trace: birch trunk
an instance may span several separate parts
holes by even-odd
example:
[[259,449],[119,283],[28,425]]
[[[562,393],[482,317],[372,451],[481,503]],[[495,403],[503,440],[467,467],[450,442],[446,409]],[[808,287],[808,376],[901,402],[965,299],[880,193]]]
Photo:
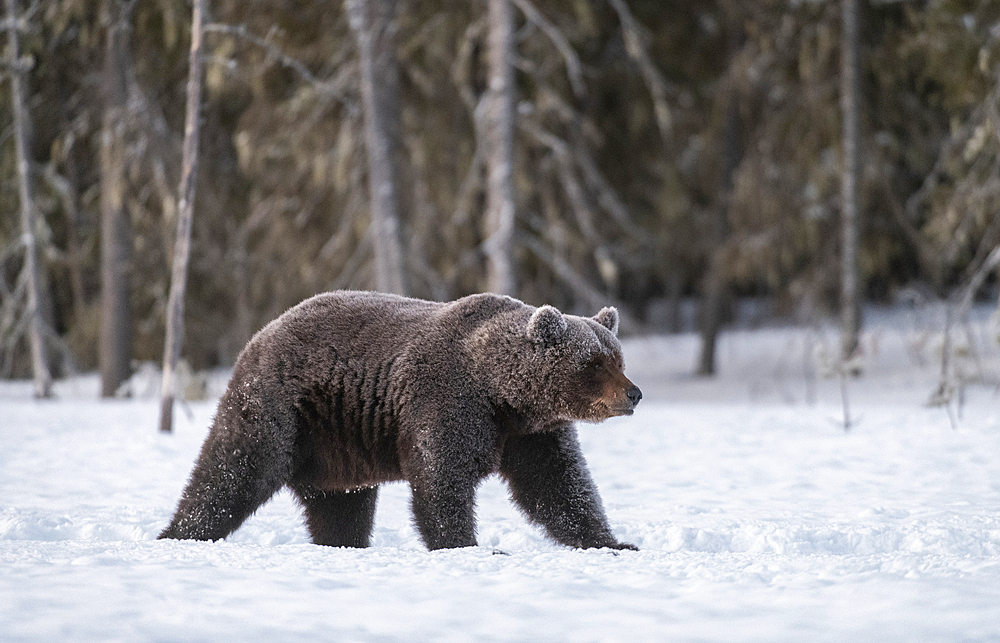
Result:
[[844,361],[850,360],[858,351],[861,318],[858,254],[859,240],[858,222],[859,214],[860,145],[859,124],[860,99],[859,78],[859,27],[858,22],[859,0],[842,0],[841,104],[843,124],[843,163],[841,193],[842,201],[841,221],[842,226],[841,341],[841,356]]
[[516,295],[516,281],[513,258],[513,242],[515,227],[515,194],[513,182],[513,164],[515,92],[513,63],[514,51],[514,21],[510,0],[489,0],[488,14],[490,27],[488,37],[489,81],[484,118],[487,175],[486,206],[486,227],[487,289],[493,293]]
[[13,109],[15,147],[16,151],[21,225],[25,257],[23,269],[26,273],[28,334],[34,382],[34,394],[37,399],[51,397],[51,376],[48,366],[48,355],[45,334],[45,326],[41,309],[41,278],[35,240],[35,208],[31,182],[28,145],[29,115],[25,105],[25,93],[19,59],[20,55],[16,0],[6,0],[9,48],[13,66],[10,73],[11,95]]
[[402,216],[400,154],[399,77],[395,45],[396,15],[396,0],[345,0],[351,26],[358,40],[366,142],[369,171],[369,186],[371,205],[370,237],[373,245],[375,269],[375,288],[380,291],[405,295],[409,290],[401,239]]
[[184,295],[186,286],[197,172],[199,133],[199,121],[202,68],[201,59],[202,28],[204,0],[194,0],[193,5],[186,106],[186,112],[178,211],[177,229],[167,310],[161,401],[160,432],[171,432],[175,385],[174,378],[181,351],[183,332]]
[[106,0],[103,19],[106,23],[106,42],[104,68],[104,109],[100,143],[101,272],[101,321],[98,358],[103,397],[113,397],[121,385],[129,377],[131,365],[131,325],[129,283],[129,272],[131,257],[131,238],[129,217],[124,205],[126,160],[126,134],[128,114],[128,49],[126,16],[120,16],[116,0]]

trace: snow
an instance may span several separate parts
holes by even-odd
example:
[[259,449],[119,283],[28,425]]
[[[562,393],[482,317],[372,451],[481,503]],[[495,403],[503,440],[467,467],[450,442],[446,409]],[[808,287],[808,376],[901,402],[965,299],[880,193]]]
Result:
[[[698,346],[693,334],[635,339],[625,342],[627,373],[646,395],[633,417],[580,427],[581,441],[617,536],[640,547],[640,552],[578,551],[553,544],[512,509],[501,482],[489,479],[479,490],[479,548],[426,552],[409,520],[406,485],[387,485],[382,492],[371,549],[332,549],[310,545],[296,504],[282,492],[225,542],[207,543],[154,540],[171,514],[214,411],[212,401],[187,403],[171,436],[157,434],[158,402],[148,397],[122,401],[99,401],[93,374],[57,383],[57,401],[32,401],[30,382],[0,382],[0,641],[803,641],[1000,641],[1000,408],[996,386],[970,384],[949,410],[925,406],[936,384],[941,343],[932,323],[898,312],[869,319],[863,375],[846,383],[853,428],[845,433],[839,380],[823,376],[836,335],[831,329],[761,329],[726,332],[720,346],[721,375],[712,381],[688,377]],[[962,338],[956,370],[994,377],[1000,360],[995,323],[983,312]],[[215,374],[208,389],[219,395],[226,376]],[[158,390],[137,381],[134,391]]]

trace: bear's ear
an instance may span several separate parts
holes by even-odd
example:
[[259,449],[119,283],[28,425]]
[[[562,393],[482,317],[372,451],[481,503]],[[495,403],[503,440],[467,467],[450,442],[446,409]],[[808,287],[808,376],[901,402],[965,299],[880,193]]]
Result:
[[597,322],[608,329],[615,335],[617,336],[619,327],[619,315],[617,309],[614,307],[604,307],[592,318]]
[[533,341],[544,344],[549,344],[561,338],[567,329],[567,323],[560,311],[552,306],[544,305],[536,310],[531,316],[528,323],[527,332],[528,337]]

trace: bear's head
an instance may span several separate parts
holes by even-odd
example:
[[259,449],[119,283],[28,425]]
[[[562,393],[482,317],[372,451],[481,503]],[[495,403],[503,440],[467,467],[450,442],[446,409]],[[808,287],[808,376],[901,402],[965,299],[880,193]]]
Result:
[[473,351],[483,376],[504,402],[525,415],[543,423],[570,420],[598,422],[615,416],[632,415],[642,393],[625,375],[621,347],[617,336],[619,317],[616,308],[604,308],[592,318],[564,314],[550,305],[535,309],[525,306],[518,314],[503,317],[481,327]]

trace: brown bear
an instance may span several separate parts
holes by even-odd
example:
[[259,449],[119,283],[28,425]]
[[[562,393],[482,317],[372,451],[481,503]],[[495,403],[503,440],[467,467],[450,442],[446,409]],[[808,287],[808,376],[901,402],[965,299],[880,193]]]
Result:
[[172,520],[159,538],[214,540],[228,536],[277,491],[287,485],[300,502],[314,543],[365,548],[370,541],[379,483],[404,480],[411,484],[413,519],[428,549],[476,546],[474,504],[478,483],[497,472],[509,486],[512,499],[529,520],[544,527],[551,538],[570,547],[636,549],[614,538],[580,448],[573,420],[596,421],[632,413],[642,394],[624,375],[616,308],[604,308],[592,319],[563,314],[551,306],[535,308],[509,297],[481,293],[446,304],[371,292],[333,292],[315,296],[295,306],[259,331],[243,350]]

